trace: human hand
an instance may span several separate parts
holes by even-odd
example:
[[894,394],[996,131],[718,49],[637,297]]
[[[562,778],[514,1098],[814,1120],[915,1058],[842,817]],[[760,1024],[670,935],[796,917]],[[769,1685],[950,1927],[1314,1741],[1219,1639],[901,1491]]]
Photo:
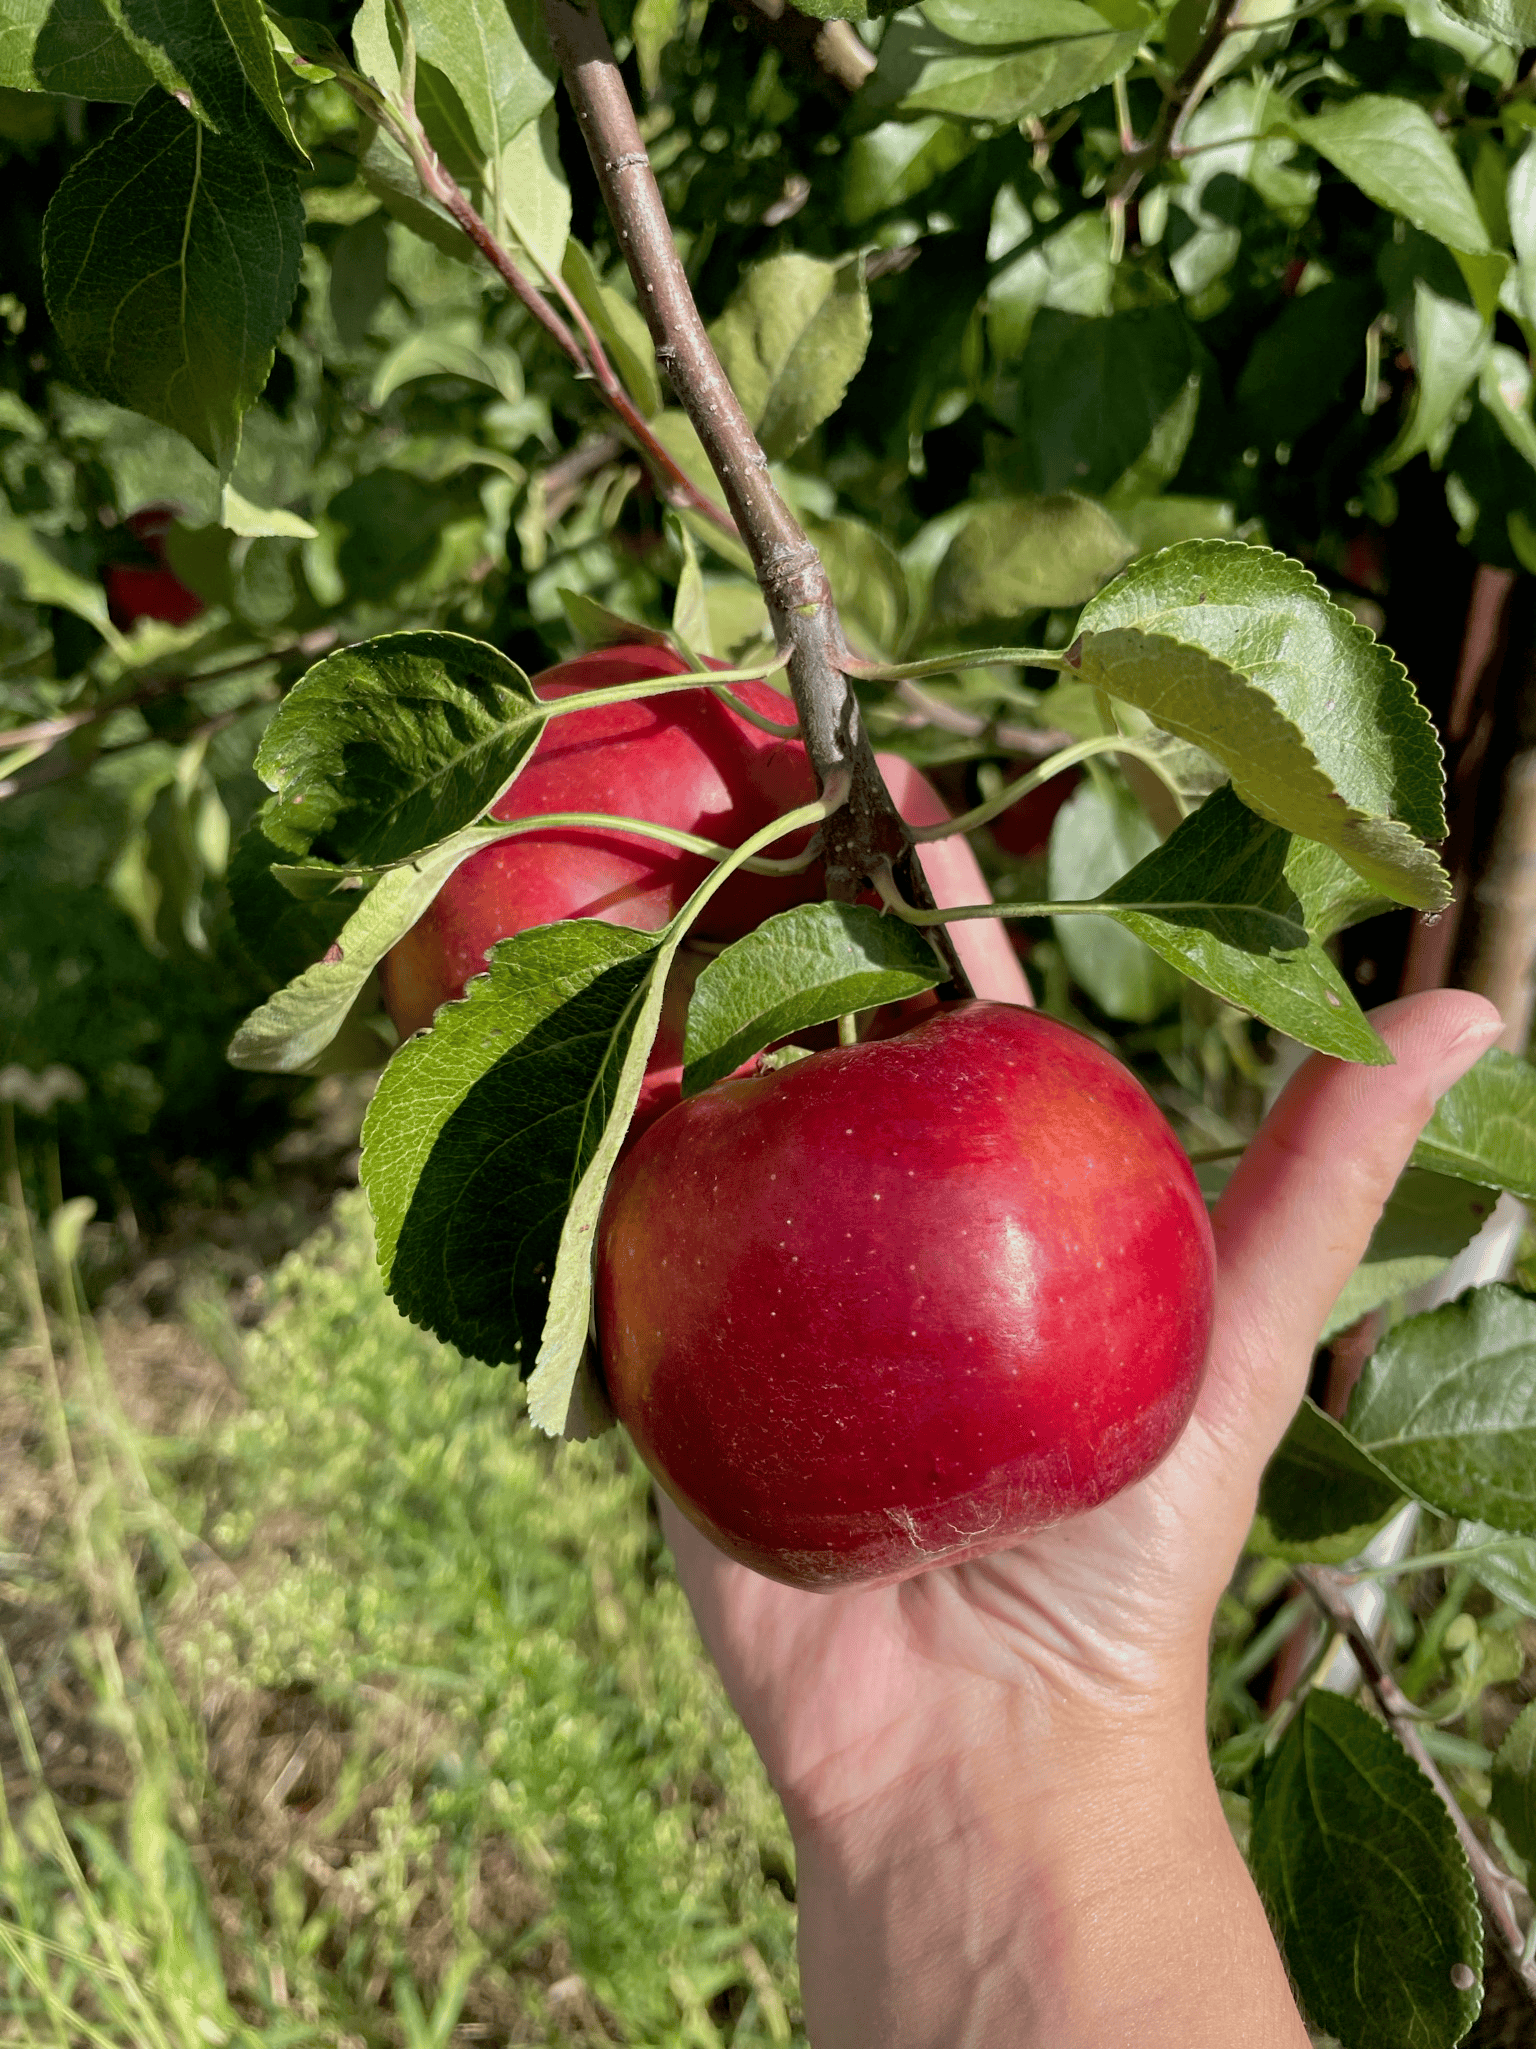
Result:
[[[980,1880],[1008,1899],[1012,1875],[1090,1904],[1089,1837],[1132,1807],[1159,1820],[1153,1837],[1166,1851],[1186,1812],[1198,1823],[1183,1845],[1195,1862],[1179,1884],[1213,1877],[1225,1902],[1242,1871],[1221,1871],[1231,1845],[1215,1839],[1202,1736],[1207,1640],[1212,1614],[1244,1542],[1262,1470],[1301,1398],[1317,1335],[1436,1099],[1499,1033],[1498,1013],[1476,996],[1442,991],[1389,1005],[1374,1017],[1397,1064],[1365,1069],[1314,1055],[1290,1083],[1235,1172],[1214,1217],[1219,1263],[1216,1322],[1207,1376],[1188,1428],[1153,1473],[1101,1506],[1002,1553],[877,1589],[818,1595],[785,1588],[724,1559],[670,1509],[666,1527],[705,1640],[782,1796],[819,1904],[809,1946],[801,1921],[808,2011],[820,2012],[827,2042],[955,2041],[954,1990],[905,1988],[881,2020],[878,1987],[895,1999],[881,1945],[946,1942],[943,1895],[947,1883],[973,1942],[995,1943],[983,1901],[958,1896]],[[1146,2025],[1147,1972],[1177,1949],[1166,1929],[1140,1971],[1135,2004],[1098,2012],[1084,2041]],[[1014,1958],[1033,1999],[1072,2003],[1082,1990],[1072,1966]],[[1292,2007],[1267,1994],[1272,2038],[1301,2041]],[[1229,1955],[1262,1940],[1250,1911],[1224,1937]],[[907,1896],[898,1870],[912,1854],[923,1862],[925,1897]],[[977,2040],[1076,2042],[1073,2032],[996,2035],[989,2020]],[[1167,2039],[1194,2042],[1174,2001]],[[1133,1952],[1122,1932],[1110,1947],[1122,1973]],[[878,1872],[881,1904],[871,1920],[868,1874]],[[1237,2039],[1228,2013],[1211,2041]],[[939,2032],[922,2032],[929,2005]]]

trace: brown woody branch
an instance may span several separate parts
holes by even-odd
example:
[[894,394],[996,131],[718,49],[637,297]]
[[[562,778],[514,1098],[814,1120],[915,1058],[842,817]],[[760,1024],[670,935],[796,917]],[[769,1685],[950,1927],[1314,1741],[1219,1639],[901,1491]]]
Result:
[[[766,456],[715,354],[693,298],[618,66],[597,10],[583,13],[565,0],[544,0],[552,43],[655,343],[656,353],[704,446],[753,563],[778,643],[788,651],[788,676],[808,752],[823,790],[846,775],[850,796],[822,829],[829,895],[851,901],[889,869],[912,900],[932,906],[907,833],[879,773],[855,695],[845,672],[849,655],[821,559],[771,480]],[[963,991],[969,986],[946,942],[951,975]]]
[[1331,1625],[1346,1638],[1384,1718],[1430,1782],[1446,1809],[1469,1862],[1484,1911],[1514,1974],[1531,2001],[1536,2004],[1536,1964],[1525,1961],[1523,1936],[1512,1902],[1518,1883],[1499,1865],[1479,1839],[1423,1741],[1414,1707],[1400,1688],[1368,1632],[1364,1630],[1343,1594],[1341,1577],[1327,1568],[1299,1566],[1296,1575]]

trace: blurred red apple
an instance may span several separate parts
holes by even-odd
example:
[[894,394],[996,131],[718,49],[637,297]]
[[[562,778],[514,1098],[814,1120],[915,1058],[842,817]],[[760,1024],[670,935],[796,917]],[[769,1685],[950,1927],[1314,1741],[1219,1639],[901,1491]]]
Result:
[[189,623],[205,610],[204,601],[184,585],[165,562],[164,537],[178,516],[178,507],[154,504],[133,513],[123,522],[151,559],[139,562],[121,561],[108,564],[104,579],[112,622],[125,631],[143,617],[178,626]]
[[724,1082],[661,1116],[618,1167],[602,1218],[596,1291],[603,1367],[612,1401],[649,1468],[685,1514],[728,1554],[771,1576],[808,1589],[890,1581],[985,1554],[1103,1501],[1153,1467],[1183,1428],[1198,1389],[1213,1315],[1214,1250],[1204,1206],[1186,1157],[1142,1086],[1106,1051],[1056,1021],[1008,1004],[949,1006],[896,1038],[820,1053],[774,1073]]
[[1044,858],[1055,818],[1081,780],[1081,770],[1069,769],[1022,797],[991,822],[989,829],[997,847],[1017,858]]

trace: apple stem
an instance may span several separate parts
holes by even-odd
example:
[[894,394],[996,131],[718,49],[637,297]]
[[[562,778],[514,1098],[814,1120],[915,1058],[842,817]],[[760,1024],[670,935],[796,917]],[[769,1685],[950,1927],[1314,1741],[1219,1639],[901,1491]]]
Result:
[[856,1045],[858,1041],[857,1018],[856,1013],[845,1013],[838,1016],[837,1025],[839,1044],[844,1047]]
[[[655,345],[658,358],[699,436],[754,565],[778,645],[788,651],[788,672],[804,743],[824,794],[845,776],[847,799],[828,820],[823,837],[828,894],[852,902],[883,871],[896,873],[908,894],[929,908],[933,903],[909,834],[883,782],[848,673],[851,661],[822,559],[774,485],[766,456],[709,340],[674,242],[661,195],[598,7],[582,11],[565,0],[545,0],[545,13],[556,57]],[[947,939],[942,942],[952,981],[960,993],[971,993],[964,970]]]

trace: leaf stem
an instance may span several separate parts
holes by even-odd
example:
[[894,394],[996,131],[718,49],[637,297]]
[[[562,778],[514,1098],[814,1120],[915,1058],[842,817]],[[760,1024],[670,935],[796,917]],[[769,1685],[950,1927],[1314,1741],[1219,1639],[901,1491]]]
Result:
[[890,663],[850,656],[844,664],[847,673],[870,681],[904,681],[955,673],[965,669],[1005,665],[1060,670],[1066,666],[1065,652],[1028,648],[992,647],[970,650],[908,662]]
[[1092,738],[1075,743],[1054,754],[1034,770],[1006,785],[998,795],[945,822],[911,829],[914,840],[920,843],[939,840],[987,825],[1033,791],[1082,761],[1107,752],[1130,755],[1157,771],[1159,766],[1155,751],[1117,734]]
[[1504,1536],[1499,1539],[1472,1546],[1418,1554],[1377,1565],[1353,1566],[1341,1569],[1341,1577],[1346,1580],[1386,1580],[1422,1571],[1447,1567],[1459,1568],[1476,1559],[1506,1553],[1516,1538]]

